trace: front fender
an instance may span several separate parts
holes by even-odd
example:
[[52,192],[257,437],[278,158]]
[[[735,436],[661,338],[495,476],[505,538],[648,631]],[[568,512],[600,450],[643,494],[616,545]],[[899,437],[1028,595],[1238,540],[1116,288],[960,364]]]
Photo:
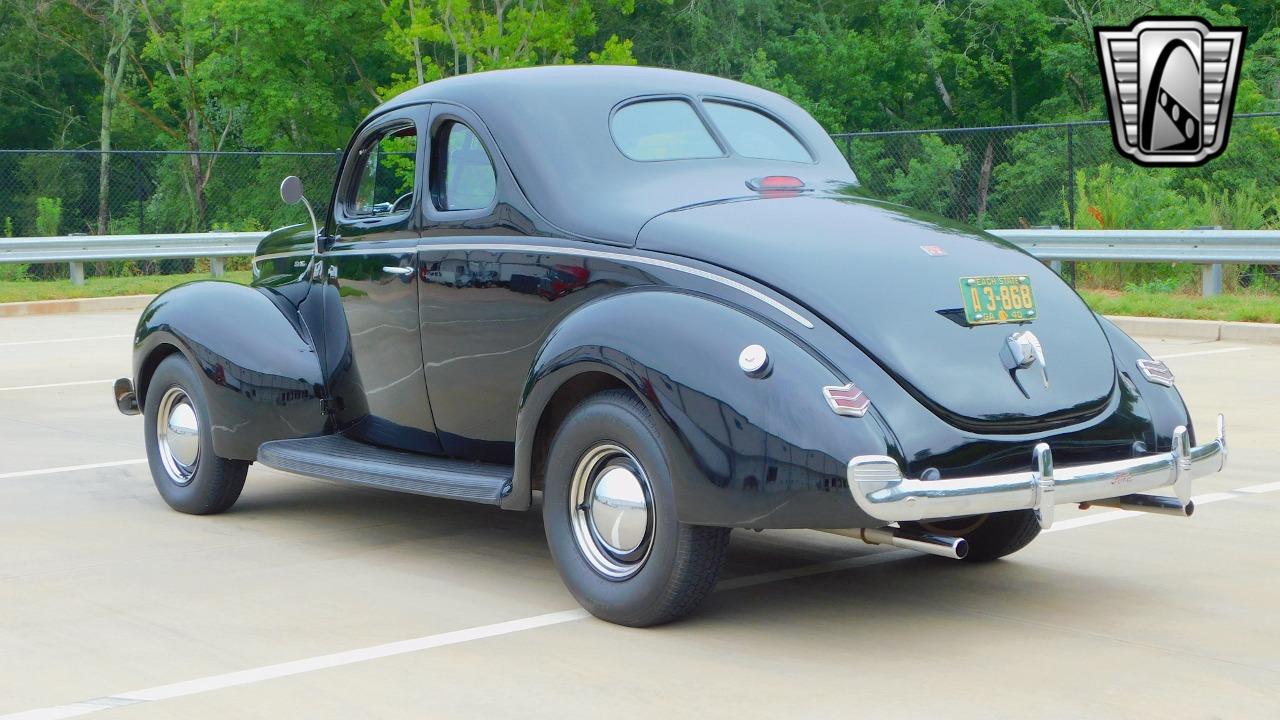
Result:
[[293,306],[269,289],[252,288],[224,281],[199,281],[172,288],[155,298],[141,314],[136,330],[133,365],[139,405],[144,407],[151,374],[160,361],[174,352],[181,353],[197,371],[209,403],[214,452],[221,457],[253,460],[261,443],[271,440],[319,434],[325,431],[325,416],[322,406],[324,387],[319,361],[309,333]]
[[[848,380],[782,329],[741,309],[702,295],[657,288],[619,293],[583,306],[562,321],[539,351],[530,370],[517,420],[515,476],[507,507],[528,506],[534,449],[539,424],[557,391],[582,373],[604,372],[626,385],[647,405],[662,437],[682,523],[761,528],[800,527],[853,527],[879,524],[862,513],[847,490],[846,463],[853,455],[887,453],[886,433],[874,413],[858,419],[836,415],[829,409],[821,391],[825,385],[842,385]],[[749,344],[764,345],[771,359],[771,373],[765,378],[751,378],[738,368],[738,353]]]

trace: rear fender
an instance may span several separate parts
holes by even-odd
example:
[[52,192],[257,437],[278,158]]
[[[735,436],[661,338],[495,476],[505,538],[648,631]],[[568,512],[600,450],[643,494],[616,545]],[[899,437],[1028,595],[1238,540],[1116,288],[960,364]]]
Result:
[[1137,360],[1150,358],[1149,354],[1135,341],[1120,329],[1114,322],[1099,314],[1097,318],[1105,333],[1111,346],[1118,370],[1136,389],[1147,409],[1152,422],[1151,439],[1147,441],[1151,451],[1169,451],[1172,446],[1172,430],[1180,424],[1188,428],[1191,443],[1195,445],[1195,435],[1190,416],[1184,401],[1176,387],[1167,387],[1150,382],[1142,375],[1137,366]]
[[181,353],[196,370],[209,403],[214,452],[224,458],[253,460],[260,444],[272,440],[320,434],[327,430],[323,408],[324,386],[319,360],[309,332],[293,306],[273,291],[219,281],[200,281],[176,287],[156,297],[142,313],[136,330],[133,366],[139,406],[145,407],[150,378],[159,362],[172,353]]
[[[846,462],[855,454],[886,454],[885,434],[874,413],[862,418],[837,417],[827,406],[822,387],[846,383],[839,374],[777,326],[718,300],[685,292],[649,289],[624,292],[584,305],[562,321],[536,355],[517,418],[516,457],[513,490],[503,507],[528,508],[532,489],[541,482],[538,442],[547,443],[555,432],[544,424],[559,422],[547,412],[558,392],[588,372],[628,388],[647,405],[662,437],[682,523],[746,527],[854,527],[874,522],[859,510],[847,489]],[[738,367],[739,352],[751,343],[763,345],[771,358],[771,372],[764,378],[751,378]]]

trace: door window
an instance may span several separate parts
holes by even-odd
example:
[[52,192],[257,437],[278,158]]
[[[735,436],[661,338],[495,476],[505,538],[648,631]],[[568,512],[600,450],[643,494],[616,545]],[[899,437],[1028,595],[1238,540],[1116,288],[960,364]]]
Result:
[[404,214],[412,208],[416,175],[417,139],[415,126],[408,121],[389,126],[366,138],[355,153],[352,171],[347,177],[348,189],[344,201],[346,214],[351,216],[376,217]]
[[436,134],[433,157],[432,190],[433,204],[442,211],[485,209],[494,199],[496,192],[496,177],[493,164],[481,141],[469,127],[456,121],[450,121],[441,125]]

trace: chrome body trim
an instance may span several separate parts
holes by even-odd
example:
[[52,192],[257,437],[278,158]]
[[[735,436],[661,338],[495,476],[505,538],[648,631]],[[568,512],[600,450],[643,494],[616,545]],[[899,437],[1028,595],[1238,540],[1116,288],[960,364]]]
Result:
[[[1191,484],[1194,479],[1221,471],[1225,467],[1228,452],[1225,434],[1225,419],[1218,415],[1216,440],[1192,448],[1185,426],[1175,428],[1172,451],[1131,459],[1068,467],[1054,467],[1050,445],[1038,443],[1033,452],[1033,467],[1026,472],[927,481],[904,477],[894,458],[876,455],[856,456],[848,463],[847,473],[851,495],[864,512],[883,522],[913,521],[1029,509],[1035,510],[1044,529],[1052,525],[1054,505],[1067,503],[1124,506],[1128,509],[1158,508],[1164,514],[1191,515]],[[1135,493],[1171,486],[1175,498],[1134,497]]]
[[282,252],[259,255],[253,257],[251,261],[255,264],[261,261],[293,257],[313,257],[315,253],[312,251],[293,251],[291,252]]
[[[779,300],[730,278],[689,266],[661,259],[642,256],[588,249],[538,245],[496,244],[419,244],[416,251],[483,250],[501,252],[527,252],[537,254],[565,254],[643,264],[686,273],[721,284],[744,293],[776,309],[808,329],[814,329],[812,321]],[[322,259],[329,256],[360,254],[371,254],[372,250],[365,248],[348,248],[340,250],[332,250],[316,254],[309,252],[283,252],[255,256],[252,262],[256,265],[259,261],[298,256],[313,256]]]
[[1173,373],[1163,361],[1147,358],[1138,358],[1136,362],[1137,367],[1146,380],[1155,384],[1167,387],[1173,387],[1175,383],[1175,377]]
[[524,252],[532,254],[562,254],[596,258],[647,265],[685,273],[718,283],[744,293],[776,309],[808,329],[814,329],[814,323],[779,300],[732,279],[694,267],[652,257],[581,248],[538,245],[504,244],[418,244],[418,251],[481,250],[499,252]]

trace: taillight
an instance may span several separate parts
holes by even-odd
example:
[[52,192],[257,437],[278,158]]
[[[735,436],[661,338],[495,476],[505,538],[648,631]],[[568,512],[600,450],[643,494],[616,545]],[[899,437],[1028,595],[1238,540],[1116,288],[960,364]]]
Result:
[[844,386],[827,386],[823,388],[824,396],[833,412],[839,415],[854,417],[863,417],[870,407],[870,401],[865,392],[851,382]]

